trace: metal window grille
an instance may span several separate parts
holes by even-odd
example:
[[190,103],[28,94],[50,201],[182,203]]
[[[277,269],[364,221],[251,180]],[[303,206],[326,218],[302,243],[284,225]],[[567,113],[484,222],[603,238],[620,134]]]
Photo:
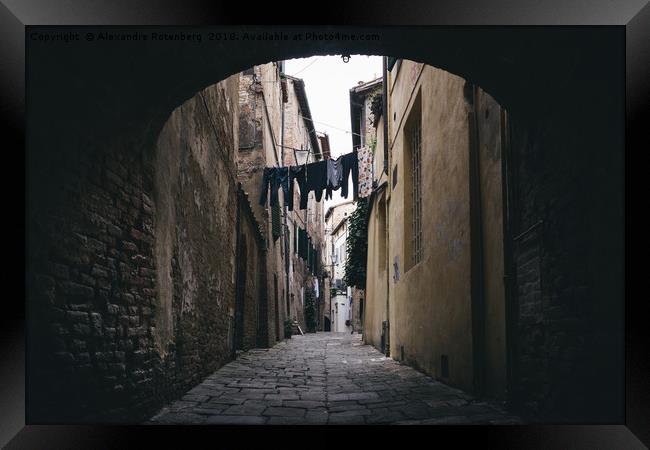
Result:
[[275,206],[271,207],[272,223],[272,232],[273,240],[276,241],[281,235],[280,207],[277,203]]
[[419,116],[415,122],[411,130],[412,170],[412,220],[412,256],[414,265],[421,261],[422,255],[422,191],[421,168],[421,121]]

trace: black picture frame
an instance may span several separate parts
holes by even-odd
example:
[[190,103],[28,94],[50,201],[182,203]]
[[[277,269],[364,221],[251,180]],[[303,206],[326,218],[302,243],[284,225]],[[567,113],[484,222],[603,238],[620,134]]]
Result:
[[[352,26],[421,25],[614,25],[626,28],[626,265],[629,273],[630,208],[633,203],[630,186],[631,155],[647,148],[648,103],[650,86],[650,6],[642,1],[608,2],[600,0],[589,5],[577,1],[529,2],[436,2],[433,6],[422,0],[405,8],[397,2],[376,2],[372,7],[357,1],[338,5],[328,4],[325,11],[309,16],[314,26],[329,23]],[[286,4],[281,7],[269,4],[254,11],[247,11],[246,5],[223,5],[197,1],[159,2],[145,6],[137,2],[72,2],[35,0],[30,2],[11,2],[9,7],[0,4],[0,51],[2,63],[2,140],[10,142],[4,153],[12,158],[5,162],[5,174],[24,164],[25,128],[25,50],[25,27],[32,25],[222,25],[226,23],[287,22],[283,12],[294,8]],[[7,255],[13,262],[5,276],[17,286],[12,294],[3,294],[9,306],[2,315],[3,325],[0,329],[1,375],[0,444],[13,448],[40,448],[44,442],[51,448],[95,448],[131,446],[137,441],[183,442],[189,433],[210,434],[208,440],[215,439],[221,431],[186,427],[129,427],[74,425],[57,426],[25,425],[25,318],[24,303],[19,300],[24,291],[18,274],[24,266],[24,248],[18,236],[24,236],[24,197],[15,194],[15,180],[5,175],[2,189],[7,194],[8,210],[18,219],[9,221],[5,215]],[[564,448],[570,443],[576,448],[637,448],[650,444],[648,395],[649,349],[644,338],[645,321],[641,309],[644,296],[626,296],[626,425],[558,425],[506,427],[440,427],[436,430],[457,440],[472,439],[492,447],[527,448]],[[626,289],[630,290],[629,277],[626,273]]]

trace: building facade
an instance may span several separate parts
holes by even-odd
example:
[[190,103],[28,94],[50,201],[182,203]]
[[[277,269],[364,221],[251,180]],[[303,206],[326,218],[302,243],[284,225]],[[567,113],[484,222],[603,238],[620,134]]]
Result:
[[[398,359],[452,385],[477,393],[503,399],[506,393],[505,301],[502,207],[501,153],[505,140],[504,131],[505,113],[496,101],[486,93],[445,71],[407,60],[399,60],[387,75],[388,104],[387,127],[380,109],[373,119],[377,130],[377,146],[374,161],[375,188],[372,195],[368,227],[368,256],[364,340]],[[384,167],[384,128],[388,129],[388,165]]]
[[325,216],[325,230],[327,234],[326,253],[326,265],[330,275],[329,285],[330,291],[329,304],[324,313],[330,324],[331,332],[352,332],[352,288],[346,285],[344,279],[347,254],[347,233],[348,229],[347,220],[356,207],[352,199],[344,202],[329,208]]
[[299,210],[300,190],[294,187],[293,208],[291,212],[282,191],[278,191],[279,203],[276,207],[258,204],[263,168],[305,164],[321,160],[322,154],[311,116],[303,80],[282,74],[282,63],[268,63],[242,72],[240,76],[240,129],[242,134],[240,140],[239,176],[245,191],[256,200],[253,209],[259,222],[265,224],[263,232],[267,243],[267,285],[271,300],[268,320],[276,340],[282,339],[286,320],[297,322],[303,330],[307,329],[305,305],[306,298],[313,295],[317,309],[322,300],[320,286],[323,282],[320,259],[324,249],[322,203],[316,201],[312,192],[305,210]]

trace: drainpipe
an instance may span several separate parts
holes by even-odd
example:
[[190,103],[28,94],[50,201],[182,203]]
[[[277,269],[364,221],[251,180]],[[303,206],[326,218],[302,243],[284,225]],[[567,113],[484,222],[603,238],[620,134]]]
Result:
[[[285,251],[285,279],[286,285],[284,302],[290,306],[288,299],[290,298],[289,269],[289,258],[291,257],[287,240],[287,216],[288,214],[287,199],[285,199],[283,219],[283,228],[282,232],[283,236],[283,244]],[[283,97],[280,91],[281,128],[280,132],[281,150],[281,162],[280,166],[284,168],[284,154],[285,150],[284,143],[284,118],[285,114]],[[288,309],[287,314],[287,318],[290,318],[290,312]],[[281,80],[280,82],[280,90],[282,91]]]
[[382,60],[382,102],[382,113],[384,117],[383,132],[384,130],[384,171],[388,176],[388,107],[388,99],[387,76],[387,57],[384,56]]
[[[388,180],[389,175],[388,162],[389,140],[389,132],[388,121],[389,123],[388,100],[387,57],[384,56],[382,62],[382,96],[382,113],[384,118],[383,129],[384,159],[384,170]],[[386,198],[385,205],[385,229],[386,263],[387,272],[386,281],[387,285],[386,294],[386,320],[387,326],[386,328],[385,343],[386,356],[390,356],[390,311],[389,307],[390,291],[390,251],[388,203],[388,198]],[[390,181],[388,181],[387,192],[390,192]]]

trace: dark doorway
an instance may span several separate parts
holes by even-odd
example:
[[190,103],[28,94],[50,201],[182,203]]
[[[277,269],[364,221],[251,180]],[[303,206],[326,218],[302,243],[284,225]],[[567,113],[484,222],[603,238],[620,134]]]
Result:
[[280,326],[278,296],[278,279],[277,274],[274,274],[274,296],[275,318],[276,341],[280,340]]
[[324,331],[328,332],[331,331],[331,326],[330,319],[327,317],[325,317],[324,320]]
[[243,348],[244,340],[244,313],[246,289],[247,271],[247,247],[246,236],[242,234],[239,236],[240,244],[238,249],[237,264],[237,278],[235,310],[235,347],[238,351]]

